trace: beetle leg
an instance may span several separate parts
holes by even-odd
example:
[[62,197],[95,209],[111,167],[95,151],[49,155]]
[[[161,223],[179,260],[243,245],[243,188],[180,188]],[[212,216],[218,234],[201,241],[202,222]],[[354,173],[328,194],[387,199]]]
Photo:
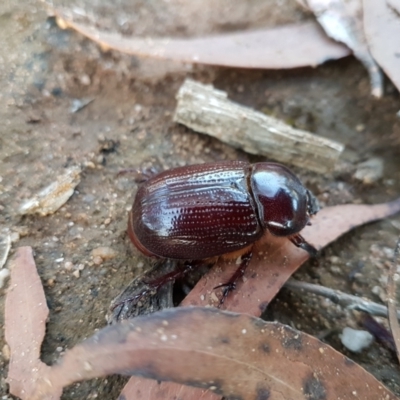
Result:
[[246,269],[250,263],[252,256],[252,249],[251,249],[242,256],[240,265],[235,272],[231,277],[228,282],[214,287],[214,290],[220,288],[224,288],[222,294],[218,308],[220,308],[231,291],[235,290],[237,282],[244,274]]
[[124,305],[128,303],[136,304],[144,298],[158,291],[158,290],[169,282],[174,281],[179,278],[180,278],[200,265],[200,263],[195,261],[193,262],[187,261],[182,265],[180,265],[172,271],[156,278],[147,280],[143,279],[142,281],[143,285],[143,289],[138,293],[133,296],[127,297],[112,306],[111,311],[115,310],[116,308]]
[[136,183],[142,183],[146,181],[154,175],[156,175],[151,172],[145,171],[143,171],[136,168],[124,168],[126,169],[122,169],[117,173],[117,177],[124,175],[131,175]]
[[142,183],[146,181],[159,173],[163,170],[161,163],[157,158],[155,161],[155,165],[147,166],[143,166],[143,164],[141,168],[127,168],[123,169],[118,172],[117,177],[128,174],[131,175],[136,183]]
[[200,264],[198,262],[194,262],[186,261],[183,265],[179,265],[176,269],[171,272],[149,281],[145,281],[143,282],[153,290],[157,291],[161,287],[167,283],[171,281],[175,281],[177,279],[182,277]]
[[300,248],[308,252],[311,257],[315,257],[317,254],[317,249],[306,241],[300,234],[295,234],[297,235],[290,236],[289,239],[295,246]]

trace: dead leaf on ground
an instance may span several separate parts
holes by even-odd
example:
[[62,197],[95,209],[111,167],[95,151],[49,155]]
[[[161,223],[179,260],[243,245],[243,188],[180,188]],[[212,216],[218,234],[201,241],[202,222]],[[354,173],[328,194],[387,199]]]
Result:
[[[237,367],[239,355],[235,355],[235,349],[242,346],[233,346],[225,360],[212,352],[193,352],[192,346],[203,343],[202,338],[211,340],[212,346],[223,350],[226,357],[228,344],[207,335],[221,328],[218,338],[232,331],[233,319],[241,320],[239,338],[253,328],[266,323],[251,321],[246,326],[246,317],[228,317],[230,327],[226,331],[215,321],[208,327],[201,317],[199,326],[183,317],[186,311],[169,314],[171,319],[164,323],[164,316],[154,315],[148,319],[140,319],[145,325],[139,327],[137,320],[131,323],[140,329],[131,330],[131,325],[127,324],[106,328],[89,341],[68,352],[61,365],[49,367],[42,363],[39,358],[48,312],[42,287],[35,268],[30,247],[17,250],[10,288],[6,301],[6,339],[11,351],[11,358],[8,377],[11,393],[25,399],[58,399],[64,385],[80,380],[111,373],[131,374],[205,387],[203,381],[207,382],[207,388],[215,385],[221,394],[229,394],[237,390],[245,390],[237,387],[237,375],[232,382],[220,371],[230,371],[226,364],[232,364],[237,373],[247,377],[250,371],[263,377],[260,384],[265,381],[272,385],[275,372],[260,372],[252,367],[253,354],[248,349],[260,349],[255,344],[246,345],[246,356],[250,358],[241,373]],[[307,253],[295,247],[287,239],[265,238],[265,249],[260,242],[245,280],[227,300],[227,308],[259,315],[286,280],[308,257]],[[319,249],[355,226],[390,215],[400,210],[400,198],[392,202],[373,206],[353,205],[332,207],[322,210],[313,221],[313,225],[305,230],[304,237]],[[301,360],[297,363],[288,362],[302,372],[296,379],[304,386],[294,386],[290,391],[308,387],[312,390],[336,391],[347,390],[348,384],[343,385],[338,379],[347,379],[347,372],[339,377],[335,374],[326,378],[312,374],[310,366],[318,362],[307,351],[297,353]],[[206,306],[215,303],[212,294],[215,285],[226,280],[237,265],[220,263],[204,277],[185,300],[185,305],[201,304]],[[160,385],[151,381],[130,381],[136,391],[140,390],[144,398],[154,399],[155,390],[162,390],[159,398],[173,398],[176,391],[186,399],[217,398],[212,390],[207,393],[178,384],[171,386]],[[352,372],[359,371],[352,381],[362,393],[365,381],[370,388],[377,387],[377,395],[386,391],[374,378],[352,363]],[[303,342],[318,343],[318,361],[325,351],[330,352],[331,348],[301,334],[282,328],[290,343],[297,343],[296,338],[308,338]],[[175,334],[181,339],[188,334],[186,347],[168,349],[166,345],[173,343]],[[287,390],[287,384],[277,386],[249,386],[246,390]],[[327,353],[332,358],[334,369],[346,365],[344,356]],[[162,329],[176,325],[177,332],[169,336]],[[115,357],[118,351],[127,355],[131,348],[136,357]],[[305,383],[306,372],[317,380]],[[203,375],[199,375],[199,366],[207,365]],[[281,360],[280,368],[285,371],[290,369]],[[258,360],[261,352],[254,350],[254,359]],[[183,347],[183,341],[177,340],[178,345]],[[124,391],[125,399],[132,398]],[[161,324],[157,331],[154,324]],[[387,391],[389,398],[396,398]],[[288,382],[294,382],[291,374]],[[158,336],[152,338],[149,332]],[[221,370],[215,364],[222,365]],[[136,338],[132,343],[129,338]],[[290,353],[291,360],[295,353]]]
[[[5,338],[11,353],[7,380],[10,386],[10,393],[23,399],[29,399],[29,394],[35,390],[38,379],[48,373],[50,367],[40,361],[40,351],[45,332],[45,326],[48,315],[48,310],[43,288],[35,266],[31,247],[20,247],[17,251],[11,266],[11,280],[6,299],[5,310]],[[55,399],[61,395],[61,388],[59,392],[55,391]]]
[[[398,90],[400,90],[400,39],[400,16],[384,1],[368,0],[364,0],[364,28],[370,49],[373,56],[391,80]],[[398,0],[395,4],[399,5]]]
[[[286,239],[268,236],[262,241],[257,244],[251,263],[246,272],[244,281],[239,283],[237,288],[227,299],[225,305],[227,310],[260,316],[270,302],[289,278],[309,257],[306,252],[297,248]],[[350,230],[360,225],[386,217],[400,211],[400,198],[392,202],[374,205],[341,205],[322,209],[312,220],[312,226],[306,227],[302,232],[303,237],[319,250]],[[155,398],[166,399],[173,399],[179,396],[188,400],[194,399],[213,400],[220,398],[213,393],[171,383],[158,383],[134,377],[127,383],[120,397],[129,400],[135,400],[138,392],[142,393],[142,400],[151,400]],[[222,260],[208,274],[203,277],[185,299],[181,305],[187,306],[191,305],[196,306],[218,305],[218,299],[215,295],[213,288],[223,282],[227,281],[237,268],[236,263]]]
[[[354,55],[358,58],[368,71],[370,78],[372,90],[372,94],[376,97],[380,98],[383,93],[383,77],[378,65],[375,61],[370,52],[365,35],[362,17],[363,13],[362,6],[362,0],[302,0],[300,4],[308,6],[315,15],[318,21],[324,29],[327,35],[335,40],[345,44],[353,51]],[[374,3],[385,3],[382,1],[370,0]],[[378,17],[374,16],[375,22],[378,23]]]
[[56,8],[51,10],[58,18],[63,28],[70,28],[75,30],[99,44],[104,49],[111,49],[134,55],[156,57],[182,62],[249,68],[267,68],[276,69],[318,65],[332,59],[342,58],[350,54],[348,48],[327,38],[318,25],[313,21],[273,28],[216,35],[206,37],[183,39],[169,37],[165,39],[128,37],[117,32],[99,30],[94,24],[78,22],[75,18],[72,10]]
[[248,315],[231,313],[209,308],[179,308],[167,310],[105,328],[89,339],[67,351],[59,364],[53,367],[46,379],[39,380],[37,390],[32,399],[47,399],[55,387],[64,386],[80,380],[113,374],[136,375],[160,381],[166,380],[207,389],[229,399],[258,399],[275,398],[289,399],[309,398],[318,399],[327,398],[354,399],[354,392],[360,398],[381,398],[396,400],[395,396],[370,374],[338,352],[313,337],[278,323],[266,322]]

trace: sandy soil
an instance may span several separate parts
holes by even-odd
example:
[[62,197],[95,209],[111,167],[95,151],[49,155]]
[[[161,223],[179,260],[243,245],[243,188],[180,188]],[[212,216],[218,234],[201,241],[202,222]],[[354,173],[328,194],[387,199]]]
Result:
[[[242,70],[184,65],[168,62],[140,59],[109,52],[103,54],[97,46],[71,31],[58,29],[53,18],[48,17],[41,3],[33,1],[12,0],[0,3],[0,105],[0,225],[15,231],[13,248],[24,245],[33,246],[38,269],[44,285],[50,312],[48,331],[43,348],[43,361],[53,363],[61,353],[103,326],[110,302],[130,280],[151,264],[131,246],[125,232],[127,214],[138,186],[130,176],[116,177],[121,169],[156,165],[162,168],[227,159],[249,160],[248,155],[173,123],[171,117],[175,107],[175,95],[181,83],[188,76],[227,91],[231,99],[284,120],[293,125],[346,143],[346,150],[339,169],[330,175],[313,174],[298,168],[294,169],[325,205],[365,202],[374,203],[394,199],[400,192],[400,120],[395,114],[400,108],[399,94],[390,82],[386,82],[386,94],[382,100],[371,98],[367,73],[353,58],[328,63],[321,67],[281,71]],[[400,216],[354,230],[324,250],[317,259],[303,266],[295,277],[382,302],[385,298],[385,278],[400,228]],[[400,396],[400,374],[395,355],[378,341],[361,354],[352,354],[342,347],[338,335],[344,326],[357,327],[359,315],[341,309],[322,299],[309,295],[297,295],[283,289],[264,317],[283,322],[319,337],[362,365]],[[120,24],[127,33],[160,35],[167,34],[193,35],[303,20],[308,17],[286,0],[284,12],[273,4],[267,7],[254,0],[245,21],[240,13],[222,21],[214,17],[214,12],[206,10],[196,25],[192,23],[196,10],[185,13],[179,8],[166,10],[153,1],[146,7],[138,1],[127,12],[134,16],[128,25]],[[65,166],[87,163],[80,183],[70,201],[51,217],[19,216],[17,212],[21,203],[60,175]],[[111,377],[82,383],[65,391],[63,399],[84,398],[112,399],[117,397],[125,378]],[[384,161],[384,175],[376,184],[366,185],[352,178],[357,164],[372,157],[381,157]],[[115,257],[98,265],[93,262],[91,251],[102,246],[111,247],[116,253]],[[8,361],[4,350],[0,358],[0,392],[8,399],[5,380]],[[75,99],[92,101],[76,113],[70,111]],[[105,0],[96,2],[93,8],[107,20]],[[157,16],[152,32],[150,26],[152,12]],[[0,292],[1,308],[4,303],[5,287]],[[6,344],[1,331],[0,350]],[[221,2],[215,2],[215,11],[222,8]],[[210,1],[201,9],[212,10]],[[115,13],[108,21],[119,20]]]

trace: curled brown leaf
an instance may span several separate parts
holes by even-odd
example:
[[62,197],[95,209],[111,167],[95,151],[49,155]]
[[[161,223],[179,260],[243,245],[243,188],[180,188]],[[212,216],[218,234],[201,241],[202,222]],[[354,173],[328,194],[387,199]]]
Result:
[[206,64],[247,68],[269,68],[273,69],[290,68],[305,66],[315,66],[330,60],[347,56],[350,52],[346,47],[327,38],[314,21],[271,28],[186,39],[170,38],[148,38],[128,37],[117,32],[101,30],[88,22],[84,23],[77,21],[74,17],[73,10],[57,8],[52,8],[51,12],[57,16],[63,28],[71,28],[99,44],[104,49],[113,49],[124,53],[172,60],[182,62]]
[[[354,392],[360,398],[382,398],[396,400],[395,396],[381,385],[374,377],[339,353],[315,338],[278,323],[266,322],[248,315],[225,312],[211,308],[186,308],[182,307],[163,311],[106,328],[67,352],[58,365],[53,367],[47,382],[39,381],[42,398],[50,394],[53,388],[85,379],[112,374],[135,375],[160,381],[172,381],[208,390],[221,396],[253,400],[264,398],[280,398],[284,399],[303,398],[329,398],[354,399]],[[34,394],[33,400],[38,399]]]
[[[36,390],[37,380],[47,374],[51,368],[40,361],[40,351],[45,332],[46,322],[48,315],[48,310],[42,285],[36,269],[31,247],[20,247],[16,252],[11,268],[11,280],[6,299],[5,312],[5,336],[11,355],[7,379],[10,386],[10,393],[23,399],[30,399],[32,394]],[[60,388],[51,399],[58,399],[62,393]]]

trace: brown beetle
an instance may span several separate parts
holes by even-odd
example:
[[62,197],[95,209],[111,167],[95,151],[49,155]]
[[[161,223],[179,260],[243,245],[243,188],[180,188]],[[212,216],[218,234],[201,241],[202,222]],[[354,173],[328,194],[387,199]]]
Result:
[[289,169],[279,164],[266,162],[253,164],[237,161],[220,162],[176,168],[161,173],[147,180],[138,190],[129,218],[128,229],[129,237],[137,248],[144,254],[151,257],[185,260],[185,267],[178,271],[167,275],[148,284],[154,289],[193,268],[197,261],[232,252],[250,247],[244,255],[238,269],[229,281],[224,285],[223,302],[229,292],[235,288],[236,282],[243,275],[251,257],[251,246],[268,231],[277,236],[286,236],[297,246],[314,255],[317,251],[298,234],[309,222],[310,216],[316,213],[319,209],[315,198]]

